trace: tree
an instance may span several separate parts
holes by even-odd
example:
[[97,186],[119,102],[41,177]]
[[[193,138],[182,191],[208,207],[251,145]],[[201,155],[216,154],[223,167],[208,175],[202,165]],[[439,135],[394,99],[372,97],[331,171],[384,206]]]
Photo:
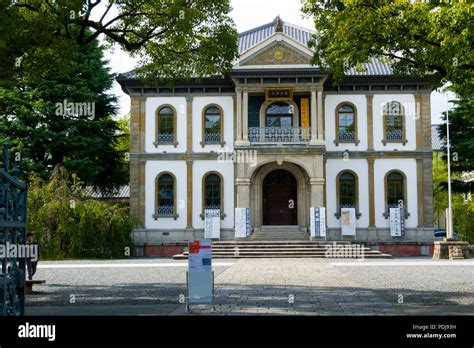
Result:
[[362,69],[363,63],[369,62],[371,58],[384,58],[391,63],[396,73],[400,73],[421,76],[430,75],[435,86],[443,86],[447,81],[451,82],[456,93],[465,96],[472,96],[474,89],[474,58],[472,20],[473,3],[468,1],[451,1],[363,0],[331,1],[321,0],[303,0],[303,13],[314,17],[316,32],[310,44],[314,51],[313,64],[328,68],[334,76],[336,82],[342,79],[346,70],[351,67]]
[[20,79],[15,87],[8,88],[0,88],[0,140],[9,140],[13,145],[12,150],[23,171],[36,173],[46,180],[57,165],[64,165],[70,173],[74,173],[86,184],[106,190],[128,183],[128,167],[125,156],[126,151],[115,148],[124,135],[120,133],[118,124],[112,117],[116,112],[116,97],[107,94],[114,80],[114,75],[110,73],[103,58],[102,51],[96,40],[74,52],[72,60],[61,69],[49,72],[40,83]]
[[[465,200],[463,194],[459,193],[452,195],[453,211],[453,224],[454,232],[460,236],[462,240],[472,243],[474,242],[474,224],[471,223],[474,219],[474,201]],[[443,215],[448,207],[448,192],[446,188],[447,176],[447,164],[444,158],[434,153],[433,164],[433,182],[434,208],[435,218]],[[459,174],[454,171],[453,176],[454,181],[459,180]]]
[[6,83],[16,77],[28,75],[29,80],[39,80],[52,68],[68,62],[71,51],[76,51],[77,47],[85,47],[102,36],[112,46],[116,44],[131,54],[142,58],[137,73],[144,79],[150,80],[168,78],[199,76],[223,73],[231,67],[231,63],[237,54],[237,33],[232,20],[228,14],[231,9],[229,0],[151,0],[117,1],[85,0],[42,0],[24,1],[0,0],[0,68],[0,83]]
[[[474,151],[474,99],[463,97],[454,102],[454,108],[449,111],[450,131],[451,157],[451,171],[459,176],[452,179],[452,187],[453,191],[463,193],[474,192],[474,182],[467,182],[462,180],[461,174],[468,172],[474,171],[474,159],[472,155]],[[446,144],[447,137],[446,116],[446,111],[443,115],[444,124],[441,124],[438,128],[440,136]],[[447,179],[442,184],[445,189],[447,186]],[[445,146],[444,151],[444,159],[447,155]]]

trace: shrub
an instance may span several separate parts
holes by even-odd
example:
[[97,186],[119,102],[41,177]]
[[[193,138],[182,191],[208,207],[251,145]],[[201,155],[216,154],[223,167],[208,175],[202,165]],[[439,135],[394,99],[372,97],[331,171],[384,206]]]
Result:
[[124,256],[125,247],[132,249],[132,240],[131,235],[132,223],[127,207],[100,202],[86,198],[83,190],[76,181],[70,182],[64,169],[56,169],[52,175],[51,180],[47,183],[36,177],[31,180],[28,195],[28,230],[34,233],[34,237],[40,247],[42,258],[53,259],[76,258],[116,258]]

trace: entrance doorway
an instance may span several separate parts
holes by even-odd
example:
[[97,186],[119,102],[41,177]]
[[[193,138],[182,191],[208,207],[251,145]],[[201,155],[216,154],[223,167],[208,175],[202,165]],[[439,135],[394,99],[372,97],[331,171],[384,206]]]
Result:
[[279,169],[271,172],[266,176],[263,182],[263,225],[297,225],[297,182],[294,176],[286,170]]

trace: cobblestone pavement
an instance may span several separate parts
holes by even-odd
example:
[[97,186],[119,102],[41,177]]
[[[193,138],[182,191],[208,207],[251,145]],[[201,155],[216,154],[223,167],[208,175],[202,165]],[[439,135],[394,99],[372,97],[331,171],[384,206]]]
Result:
[[[216,277],[216,287],[215,310],[208,306],[191,306],[191,314],[256,315],[286,315],[290,314],[297,315],[391,315],[402,314],[400,310],[377,295],[369,289],[365,288],[323,259],[242,259]],[[184,308],[180,307],[174,314],[184,314]]]

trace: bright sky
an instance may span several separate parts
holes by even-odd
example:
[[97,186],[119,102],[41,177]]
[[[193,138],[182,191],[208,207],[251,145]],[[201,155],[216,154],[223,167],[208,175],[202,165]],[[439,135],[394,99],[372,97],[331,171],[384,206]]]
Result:
[[[301,0],[230,0],[233,7],[231,14],[239,32],[245,31],[272,21],[278,14],[285,21],[302,27],[313,28],[312,20],[308,18],[304,18],[300,11],[301,5]],[[137,63],[137,59],[132,59],[128,55],[117,48],[112,52],[108,52],[104,55],[109,61],[112,72],[119,73],[129,71],[134,69]],[[431,97],[432,105],[432,123],[441,123],[440,114],[446,109],[447,103],[447,98],[444,94],[433,92]],[[119,97],[120,107],[120,115],[128,113],[130,109],[130,99],[121,89],[116,82],[111,92]],[[452,100],[453,96],[451,93],[450,97]]]

